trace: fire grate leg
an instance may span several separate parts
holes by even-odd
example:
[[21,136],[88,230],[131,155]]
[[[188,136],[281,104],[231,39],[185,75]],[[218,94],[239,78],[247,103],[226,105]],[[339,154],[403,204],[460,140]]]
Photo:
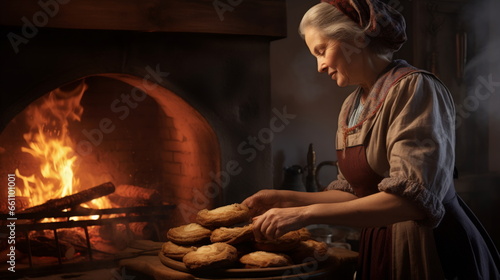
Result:
[[90,261],[93,261],[92,249],[91,246],[90,239],[87,226],[83,227],[86,239],[87,246],[88,250],[89,258]]
[[30,239],[29,234],[30,231],[25,231],[27,243],[28,254],[29,266],[31,270],[33,268],[32,251]]
[[58,258],[58,262],[61,266],[62,264],[62,259],[60,247],[57,231],[57,229],[55,229],[53,230],[54,234],[54,237],[56,248]]

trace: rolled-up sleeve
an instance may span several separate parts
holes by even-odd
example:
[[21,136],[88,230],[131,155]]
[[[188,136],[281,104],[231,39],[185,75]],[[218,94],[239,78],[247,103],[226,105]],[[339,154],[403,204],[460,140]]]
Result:
[[387,118],[383,126],[375,127],[372,137],[385,137],[385,151],[389,165],[389,175],[379,183],[379,190],[397,195],[414,201],[416,205],[426,213],[426,219],[420,222],[432,227],[437,227],[444,214],[443,199],[449,188],[453,186],[454,150],[455,141],[454,134],[454,108],[453,101],[449,92],[438,80],[431,75],[419,73],[410,75],[401,80],[389,93],[380,117]]
[[332,190],[337,190],[347,192],[354,194],[355,194],[354,191],[348,182],[343,176],[339,169],[339,173],[337,177],[337,180],[332,181],[325,189],[325,191]]

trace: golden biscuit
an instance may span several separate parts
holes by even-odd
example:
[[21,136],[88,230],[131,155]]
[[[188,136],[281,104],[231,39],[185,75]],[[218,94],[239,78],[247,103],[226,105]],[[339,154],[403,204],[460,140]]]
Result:
[[216,242],[223,242],[234,245],[246,241],[251,240],[253,237],[252,224],[241,227],[235,227],[231,228],[225,227],[221,227],[214,230],[213,231],[210,238],[211,242],[215,243]]
[[229,205],[224,206],[211,210],[206,209],[200,210],[197,214],[196,221],[201,225],[208,228],[228,227],[240,223],[248,221],[250,217],[249,210],[247,206],[240,204],[237,203]]
[[311,239],[312,236],[310,231],[306,228],[305,227],[298,230],[298,231],[300,235],[300,239],[303,241]]
[[293,250],[290,254],[295,263],[301,263],[315,260],[320,262],[328,259],[328,247],[326,243],[310,239],[310,240],[301,241],[297,247],[297,248]]
[[211,269],[229,268],[238,261],[237,249],[231,245],[224,243],[212,243],[214,244],[207,245],[200,247],[195,251],[186,254],[183,258],[183,262],[188,269],[198,271],[207,271]]
[[188,253],[196,250],[197,248],[193,246],[184,246],[178,245],[170,241],[166,242],[162,245],[162,253],[167,257],[177,260],[182,260],[183,257]]
[[278,252],[284,252],[289,251],[294,249],[300,244],[301,238],[300,229],[295,231],[291,231],[287,233],[275,240],[267,240],[255,242],[254,246],[257,250],[261,251]]
[[268,252],[262,251],[257,251],[245,255],[240,258],[240,262],[245,265],[245,268],[257,268],[276,267],[287,266],[293,264],[289,256],[282,254]]
[[189,224],[169,229],[167,233],[167,238],[174,243],[178,245],[189,245],[200,244],[208,241],[212,231],[198,224],[194,223]]

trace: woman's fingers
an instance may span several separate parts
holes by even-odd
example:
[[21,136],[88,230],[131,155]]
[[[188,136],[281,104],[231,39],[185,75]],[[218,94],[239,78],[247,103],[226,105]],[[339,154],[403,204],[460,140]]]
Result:
[[278,237],[277,232],[278,228],[274,225],[269,227],[268,227],[266,231],[266,236],[267,240],[276,240],[279,236]]
[[279,237],[277,234],[279,230],[279,215],[276,214],[276,209],[272,209],[259,216],[253,218],[253,227],[255,239],[258,241],[270,240],[274,240]]
[[277,204],[277,198],[279,194],[276,190],[265,189],[258,192],[242,201],[242,204],[248,207],[252,216],[259,215],[263,214],[264,212],[273,207],[277,207],[276,202]]
[[260,216],[256,216],[258,217],[254,217],[252,222],[253,226],[254,237],[256,241],[260,241],[265,240],[265,238],[263,234],[262,235]]
[[255,238],[257,241],[270,240],[274,240],[280,237],[289,231],[298,229],[306,225],[308,223],[304,219],[304,215],[302,215],[305,211],[304,207],[291,207],[289,208],[273,208],[261,215],[253,218],[253,229]]
[[254,201],[254,196],[249,196],[251,197],[248,197],[244,200],[243,200],[241,204],[246,206],[250,208],[252,208],[254,204],[253,199]]
[[241,204],[247,206],[249,209],[251,217],[252,216],[258,215],[261,210],[260,211],[262,202],[259,202],[259,197],[258,195],[254,195],[245,199]]
[[254,234],[256,241],[259,241],[272,240],[271,236],[270,238],[269,232],[271,232],[272,228],[272,226],[266,218],[265,214],[262,215],[254,218],[254,223],[253,221],[254,227]]

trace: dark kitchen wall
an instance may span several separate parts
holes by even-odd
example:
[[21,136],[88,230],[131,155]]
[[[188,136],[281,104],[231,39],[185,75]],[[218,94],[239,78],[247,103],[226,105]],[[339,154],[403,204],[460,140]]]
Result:
[[[398,0],[389,2],[396,5],[406,18],[408,41],[396,55],[416,66],[434,72],[449,88],[453,95],[457,112],[456,120],[456,164],[459,174],[456,184],[457,191],[475,212],[498,244],[500,244],[500,230],[491,213],[500,212],[500,135],[500,54],[500,18],[494,12],[500,10],[500,3],[496,0],[471,0],[421,1]],[[297,32],[299,23],[304,13],[320,1],[316,0],[287,0],[288,37],[271,43],[272,108],[287,108],[287,112],[295,116],[284,129],[274,134],[273,149],[274,186],[279,187],[283,179],[283,168],[293,165],[306,166],[308,144],[313,143],[316,154],[317,163],[336,159],[334,148],[334,137],[337,126],[337,119],[342,102],[354,88],[341,88],[324,73],[318,73],[316,61]],[[336,176],[335,168],[326,167],[318,175],[323,186]],[[464,45],[457,43],[457,39],[463,38]]]
[[[287,38],[271,42],[271,70],[272,86],[271,91],[273,108],[281,108],[286,105],[288,113],[296,115],[284,130],[276,134],[273,144],[274,174],[274,186],[280,186],[284,167],[295,165],[305,166],[309,143],[313,143],[317,161],[335,160],[334,136],[337,128],[337,116],[343,101],[354,88],[341,88],[325,74],[318,74],[316,60],[310,53],[305,43],[298,33],[298,27],[303,14],[318,1],[288,0],[287,9],[288,34]],[[328,176],[325,181],[329,180]]]

